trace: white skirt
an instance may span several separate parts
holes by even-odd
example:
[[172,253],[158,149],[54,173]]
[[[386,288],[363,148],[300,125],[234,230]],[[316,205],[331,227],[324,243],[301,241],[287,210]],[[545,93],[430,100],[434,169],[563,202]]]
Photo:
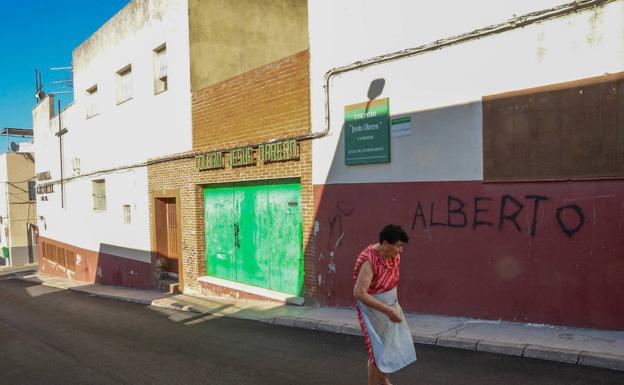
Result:
[[398,302],[396,287],[391,290],[383,293],[372,294],[373,297],[385,304],[394,308],[402,316],[402,321],[397,323],[391,321],[386,314],[371,308],[358,300],[357,304],[360,310],[372,347],[376,365],[382,373],[393,373],[416,361],[416,355],[413,341],[409,327]]

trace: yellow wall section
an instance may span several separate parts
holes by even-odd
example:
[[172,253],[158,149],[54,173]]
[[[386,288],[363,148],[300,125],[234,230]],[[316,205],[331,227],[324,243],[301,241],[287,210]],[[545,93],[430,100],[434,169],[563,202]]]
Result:
[[307,0],[189,0],[189,7],[191,80],[192,90],[196,90],[246,72],[250,70],[307,49],[308,47]]
[[[28,246],[26,223],[37,224],[36,217],[36,202],[28,203],[28,181],[34,177],[34,162],[22,154],[14,153],[7,153],[8,167],[8,181],[12,183],[8,185],[9,199],[9,211],[11,238],[11,248]],[[54,187],[56,192],[57,186]]]

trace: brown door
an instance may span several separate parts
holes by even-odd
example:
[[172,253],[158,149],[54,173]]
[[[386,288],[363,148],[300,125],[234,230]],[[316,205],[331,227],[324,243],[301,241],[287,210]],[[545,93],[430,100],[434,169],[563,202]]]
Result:
[[156,244],[156,250],[159,257],[164,258],[167,262],[167,271],[178,274],[180,270],[179,263],[181,253],[180,244],[180,232],[178,220],[178,208],[175,198],[155,198],[155,222]]

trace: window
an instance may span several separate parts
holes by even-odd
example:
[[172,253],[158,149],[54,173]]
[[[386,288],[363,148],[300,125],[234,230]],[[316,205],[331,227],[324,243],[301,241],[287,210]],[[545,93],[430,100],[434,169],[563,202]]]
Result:
[[164,43],[163,45],[154,50],[154,93],[157,94],[164,91],[168,90],[167,75],[167,61],[166,46]]
[[62,267],[66,267],[65,253],[65,249],[61,247],[57,246],[56,251],[57,249],[56,257],[57,255],[57,264]]
[[98,90],[97,85],[94,85],[86,90],[86,117],[89,118],[93,116],[97,115],[98,111],[97,106],[97,92]]
[[94,211],[106,211],[106,203],[105,184],[105,180],[95,180],[92,182],[93,190],[93,195]]
[[33,181],[28,181],[28,193],[29,201],[36,201],[36,181],[32,180]]
[[125,102],[133,97],[132,71],[131,64],[118,71],[117,74],[117,103],[119,104]]
[[131,209],[130,205],[124,205],[123,208],[123,223],[126,224],[130,224],[131,222]]
[[75,252],[70,250],[66,250],[65,252],[66,264],[66,269],[75,272],[75,267],[76,261]]

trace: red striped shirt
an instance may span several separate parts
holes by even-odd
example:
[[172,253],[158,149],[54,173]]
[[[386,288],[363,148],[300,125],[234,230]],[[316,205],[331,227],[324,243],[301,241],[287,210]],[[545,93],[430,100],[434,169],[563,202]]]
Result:
[[[373,271],[373,277],[370,285],[367,291],[370,294],[382,293],[392,289],[397,285],[399,278],[399,271],[400,255],[391,259],[386,259],[375,249],[374,245],[370,245],[361,252],[357,258],[353,274],[353,284],[355,285],[362,266],[365,261],[369,261]],[[356,309],[359,323],[363,332],[365,342],[371,364],[375,362],[372,346],[359,308],[356,303]]]
[[357,279],[362,265],[365,261],[369,261],[373,271],[373,277],[371,283],[367,292],[370,294],[382,293],[390,290],[397,285],[399,278],[399,272],[400,256],[390,259],[386,259],[375,249],[374,245],[370,245],[361,252],[357,258],[353,274],[353,282],[354,286]]

